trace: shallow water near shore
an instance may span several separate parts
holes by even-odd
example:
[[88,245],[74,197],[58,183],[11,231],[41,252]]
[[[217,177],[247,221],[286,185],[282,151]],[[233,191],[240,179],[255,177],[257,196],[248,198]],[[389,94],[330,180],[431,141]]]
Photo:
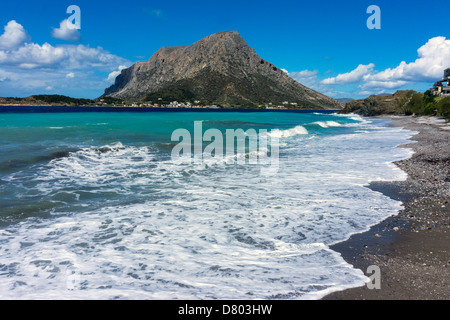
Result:
[[[0,113],[0,282],[0,299],[317,299],[330,292],[363,284],[367,279],[361,271],[353,268],[328,246],[348,239],[351,234],[362,232],[401,209],[401,203],[366,187],[370,181],[403,180],[407,175],[391,163],[411,156],[411,150],[396,147],[407,142],[413,132],[388,125],[388,120],[363,118],[358,116],[312,113],[202,112],[114,113],[79,112],[75,113]],[[280,137],[280,165],[276,175],[262,175],[259,165],[243,165],[214,161],[204,166],[172,163],[169,155],[176,142],[170,141],[173,130],[183,128],[193,131],[193,122],[202,120],[204,129],[266,129]]]

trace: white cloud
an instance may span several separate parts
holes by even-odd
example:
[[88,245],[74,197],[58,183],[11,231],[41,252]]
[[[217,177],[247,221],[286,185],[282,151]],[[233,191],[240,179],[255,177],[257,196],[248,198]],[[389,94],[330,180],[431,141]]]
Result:
[[60,27],[58,28],[54,28],[52,32],[52,36],[55,38],[74,42],[79,42],[81,38],[81,36],[78,30],[70,26],[70,22],[66,19],[60,23]]
[[333,87],[322,84],[318,77],[320,71],[316,70],[312,71],[308,70],[304,70],[299,72],[294,72],[288,73],[292,78],[301,84],[307,87],[319,92],[328,96],[335,97],[344,97],[347,95],[343,92],[336,91]]
[[5,51],[0,51],[0,64],[5,65],[14,65],[23,68],[28,69],[47,66],[54,65],[64,59],[65,51],[62,47],[54,47],[47,43],[40,45],[32,43],[26,43],[23,45],[13,50]]
[[13,75],[13,74],[7,71],[0,69],[0,81],[3,81],[10,80]]
[[325,79],[321,83],[327,85],[335,85],[352,84],[357,83],[363,93],[372,92],[372,89],[397,89],[408,84],[426,83],[430,84],[442,77],[444,69],[450,67],[450,41],[443,37],[433,37],[417,50],[418,54],[418,58],[414,61],[409,63],[402,61],[396,68],[390,68],[377,72],[374,69],[375,65],[372,63],[368,65],[360,65],[352,71],[347,73],[341,74],[335,77]]
[[110,73],[107,78],[106,81],[109,83],[114,83],[117,76],[120,75],[122,70],[127,68],[128,67],[124,65],[120,65],[117,70]]
[[396,81],[367,81],[363,84],[359,86],[362,89],[376,88],[395,89],[407,84],[409,82],[405,81],[398,80]]
[[90,98],[94,98],[101,95],[106,86],[104,79],[105,75],[98,75],[96,71],[87,69],[76,73],[74,78],[67,77],[68,71],[56,69],[36,69],[26,70],[17,68],[6,70],[0,68],[0,96],[28,96],[34,94],[39,94],[51,87],[55,93],[63,94],[67,95],[85,97],[88,92]]
[[322,80],[322,83],[327,85],[334,84],[346,84],[359,82],[363,80],[366,75],[370,74],[375,66],[373,63],[369,63],[371,64],[365,65],[360,64],[357,68],[350,72],[342,74],[339,74],[338,76]]
[[364,91],[360,91],[359,94],[360,95],[366,96],[370,96],[370,95],[374,94],[374,92],[366,90],[362,90]]
[[418,49],[418,54],[419,58],[409,64],[403,61],[395,68],[389,68],[385,70],[369,76],[364,80],[368,81],[385,81],[389,83],[395,81],[429,82],[432,82],[441,78],[443,74],[443,70],[450,67],[450,40],[448,40],[444,37],[436,37],[431,39],[424,45]]
[[9,50],[14,49],[20,46],[24,43],[29,40],[29,37],[22,25],[18,24],[15,20],[11,20],[4,28],[4,33],[0,37],[0,49],[5,50]]
[[10,50],[6,51],[0,50],[0,65],[14,66],[25,69],[42,68],[51,68],[55,69],[59,68],[68,69],[77,69],[93,67],[102,68],[105,70],[110,70],[116,66],[124,64],[127,60],[111,54],[100,47],[96,48],[91,48],[87,46],[79,45],[53,46],[47,43],[41,45],[33,43],[25,43],[24,45],[14,50]]
[[304,71],[288,73],[290,76],[301,84],[308,87],[313,88],[318,86],[319,85],[319,81],[317,77],[319,72],[316,70],[312,71],[308,70],[302,70]]
[[[130,61],[110,53],[101,47],[93,48],[80,44],[76,45],[72,44],[54,46],[48,43],[41,44],[26,42],[27,34],[20,25],[11,21],[6,25],[4,34],[0,36],[3,45],[0,49],[0,96],[24,96],[39,93],[49,88],[53,91],[65,94],[85,95],[85,92],[89,92],[90,97],[97,97],[101,95],[106,86],[105,79],[112,70],[118,70],[118,66],[132,65]],[[18,36],[12,37],[11,34],[22,35],[22,37]],[[15,30],[20,32],[11,32],[11,27]]]

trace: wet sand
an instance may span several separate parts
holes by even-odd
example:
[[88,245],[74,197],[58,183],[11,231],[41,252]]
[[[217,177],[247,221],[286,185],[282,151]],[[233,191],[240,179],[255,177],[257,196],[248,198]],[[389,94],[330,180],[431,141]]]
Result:
[[370,188],[403,202],[404,208],[398,215],[389,218],[362,234],[354,235],[347,241],[334,245],[332,249],[341,253],[345,260],[368,275],[367,268],[371,265],[377,265],[381,272],[381,289],[369,289],[365,286],[332,293],[322,299],[327,300],[450,300],[450,124],[441,119],[426,117],[386,116],[384,117],[393,120],[392,125],[402,127],[419,133],[412,138],[413,142],[400,147],[412,148],[415,153],[410,159],[395,162],[398,166],[408,174],[407,181],[370,183]]

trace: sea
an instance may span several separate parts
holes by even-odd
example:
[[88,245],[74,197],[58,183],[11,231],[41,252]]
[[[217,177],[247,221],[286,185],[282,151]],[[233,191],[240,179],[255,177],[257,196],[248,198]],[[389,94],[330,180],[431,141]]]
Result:
[[[412,156],[412,150],[397,146],[410,142],[413,132],[389,125],[389,120],[317,111],[297,112],[240,110],[182,110],[130,108],[22,107],[0,107],[0,299],[155,299],[160,300],[193,299],[318,299],[331,292],[364,285],[369,281],[368,275],[344,261],[340,254],[330,249],[332,245],[347,240],[351,235],[363,232],[402,209],[402,203],[367,187],[371,181],[406,180],[406,174],[392,163]],[[174,130],[184,129],[194,135],[194,122],[202,122],[203,130],[255,129],[262,130],[279,139],[279,164],[276,173],[267,175],[259,164],[224,161],[220,156],[206,163],[173,161],[172,150],[179,142],[172,139]],[[250,151],[236,149],[236,157]]]

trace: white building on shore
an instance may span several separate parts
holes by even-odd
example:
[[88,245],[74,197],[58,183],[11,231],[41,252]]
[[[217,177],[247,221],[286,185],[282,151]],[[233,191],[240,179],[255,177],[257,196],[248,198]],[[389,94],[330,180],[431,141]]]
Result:
[[444,96],[442,97],[449,96],[450,96],[450,68],[449,68],[444,71],[444,75],[443,80],[437,81],[434,85],[433,89],[432,90],[435,95]]

